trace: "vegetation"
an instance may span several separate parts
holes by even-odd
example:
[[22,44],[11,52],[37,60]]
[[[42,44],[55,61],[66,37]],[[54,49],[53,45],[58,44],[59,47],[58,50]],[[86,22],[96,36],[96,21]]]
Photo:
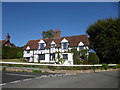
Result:
[[71,51],[73,54],[73,63],[76,64],[81,64],[80,57],[79,59],[80,55],[76,48],[74,46]]
[[88,62],[90,64],[99,64],[99,58],[95,53],[91,52],[89,53]]
[[0,61],[7,62],[26,62],[27,63],[25,59],[19,58],[21,59],[0,59]]
[[4,67],[3,66],[2,71],[6,71],[6,67]]
[[[108,64],[104,64],[106,63],[102,64],[102,68],[101,66],[97,67],[99,66],[95,67],[97,66],[92,67],[90,66],[82,66],[84,67],[80,66],[42,66],[38,65],[40,66],[36,65],[25,65],[11,64],[2,64],[2,66],[6,66],[1,70],[4,70],[5,71],[7,67],[21,67],[34,68],[47,68],[53,71],[58,70],[88,70],[99,69],[104,70],[102,69],[107,70],[108,68],[112,68],[115,69],[120,68],[120,64],[118,64],[115,66],[108,66]],[[40,70],[34,70],[31,72],[37,72],[42,73],[40,72],[45,73],[49,73],[47,72],[43,72]],[[28,70],[23,70],[24,72]]]
[[66,59],[60,58],[59,60],[61,64],[64,64],[65,60]]
[[77,51],[77,48],[73,47],[71,51],[73,54],[73,63],[76,64],[88,64],[88,55],[87,54],[88,50],[87,49],[83,50]]
[[108,64],[104,64],[106,63],[102,64],[103,68],[103,69],[107,70],[109,68]]
[[84,65],[85,64],[89,64],[88,61],[88,56],[90,55],[87,55],[88,51],[88,49],[82,49],[84,50],[80,50],[79,52],[81,56],[80,57],[80,58]]
[[120,18],[116,18],[118,19],[107,19],[99,20],[93,24],[89,26],[86,32],[89,36],[90,44],[91,48],[94,49],[100,60],[100,63],[120,63],[120,59],[119,61],[120,57]]
[[54,32],[52,29],[51,30],[45,31],[42,32],[42,37],[45,38],[53,38]]
[[38,73],[42,73],[42,71],[40,70],[34,70],[31,72]]
[[19,47],[15,48],[3,46],[2,49],[2,59],[17,59],[22,58],[22,47]]

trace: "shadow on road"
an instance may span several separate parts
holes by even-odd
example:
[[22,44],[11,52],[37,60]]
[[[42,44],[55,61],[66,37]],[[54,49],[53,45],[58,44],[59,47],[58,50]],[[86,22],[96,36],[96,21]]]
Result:
[[108,72],[108,74],[104,72],[94,72],[96,73],[108,76],[118,78],[120,78],[119,74],[118,73],[117,71],[116,76],[114,75],[110,75]]

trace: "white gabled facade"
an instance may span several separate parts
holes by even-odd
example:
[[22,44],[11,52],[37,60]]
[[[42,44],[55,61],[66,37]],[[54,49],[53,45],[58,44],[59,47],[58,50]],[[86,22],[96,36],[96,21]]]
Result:
[[[73,38],[71,37],[71,39],[69,37],[66,38],[65,36],[64,38],[60,39],[59,40],[58,39],[40,39],[40,40],[36,40],[36,41],[30,41],[30,42],[28,42],[28,44],[24,47],[23,56],[26,60],[28,60],[29,62],[40,62],[40,63],[54,63],[55,64],[58,63],[58,62],[65,65],[73,65],[73,53],[69,52],[72,49],[72,47],[74,47],[75,41],[74,41],[74,37]],[[82,49],[90,49],[88,48],[88,45],[86,45],[80,40],[79,39],[76,41],[77,43],[75,47],[77,48],[78,51]],[[58,57],[64,59],[64,63],[62,63],[60,61],[58,61]],[[33,43],[29,45],[29,43]],[[57,42],[56,40],[58,40]],[[78,43],[77,41],[79,41]],[[88,55],[89,53],[87,53]],[[73,39],[73,42],[72,39]],[[69,38],[67,39],[67,38]],[[37,45],[35,46],[35,45]],[[80,37],[80,36],[79,36]],[[71,41],[70,41],[71,40]]]

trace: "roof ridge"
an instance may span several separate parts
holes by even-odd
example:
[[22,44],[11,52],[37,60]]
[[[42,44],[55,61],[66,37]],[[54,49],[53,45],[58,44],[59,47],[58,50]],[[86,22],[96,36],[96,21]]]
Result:
[[[82,34],[84,35],[80,35],[68,36],[63,36],[66,37],[70,37],[81,36],[87,36],[87,34]],[[63,38],[63,37],[62,36],[62,38]]]
[[[69,36],[65,36],[58,38],[43,38],[43,40],[46,39],[53,39],[54,40],[63,38],[67,37],[71,37],[80,36],[87,36],[87,34],[82,34],[84,35],[79,35]],[[31,41],[36,41],[34,40],[28,40]],[[38,40],[42,40],[40,39],[35,39]]]

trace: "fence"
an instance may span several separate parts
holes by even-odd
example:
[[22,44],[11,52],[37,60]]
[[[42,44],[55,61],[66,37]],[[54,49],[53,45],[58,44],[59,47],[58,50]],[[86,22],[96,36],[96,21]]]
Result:
[[[71,66],[75,67],[76,66],[76,67],[80,66],[84,67],[85,66],[89,66],[94,67],[92,66],[98,67],[96,66],[101,67],[103,65],[101,64],[88,65],[65,65],[52,64],[44,64],[32,63],[23,63],[11,62],[0,62],[2,64],[12,64],[25,65],[35,65],[48,66]],[[108,64],[108,66],[116,66],[118,64]]]

